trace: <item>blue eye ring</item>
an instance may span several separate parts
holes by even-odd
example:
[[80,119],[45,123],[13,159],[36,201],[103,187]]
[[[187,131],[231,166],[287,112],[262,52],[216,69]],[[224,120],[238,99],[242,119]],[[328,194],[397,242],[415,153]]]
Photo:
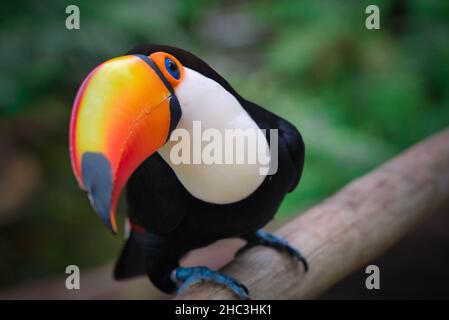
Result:
[[180,78],[180,71],[178,66],[174,61],[169,58],[166,58],[165,61],[165,67],[168,72],[171,76],[177,80],[181,79]]

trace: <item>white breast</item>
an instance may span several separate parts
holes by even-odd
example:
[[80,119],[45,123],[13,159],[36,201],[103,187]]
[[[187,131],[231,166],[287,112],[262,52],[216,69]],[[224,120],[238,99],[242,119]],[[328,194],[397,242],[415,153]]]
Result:
[[[191,145],[193,145],[193,131],[194,121],[201,121],[201,127],[203,131],[212,128],[218,130],[224,138],[226,129],[248,129],[262,134],[261,130],[242,107],[236,98],[215,81],[191,69],[184,68],[184,78],[176,89],[176,95],[180,103],[182,111],[182,116],[178,124],[177,128],[186,130],[190,133]],[[176,164],[171,161],[170,152],[177,142],[169,141],[158,152],[174,171],[176,175],[185,188],[195,197],[204,201],[217,204],[226,204],[239,201],[247,197],[261,185],[265,177],[261,172],[264,165],[258,161],[251,164],[247,155],[243,164],[206,164],[202,162],[198,164]],[[250,137],[244,145],[250,148],[256,144],[259,151],[262,148],[266,155],[270,152],[266,138],[257,140]]]

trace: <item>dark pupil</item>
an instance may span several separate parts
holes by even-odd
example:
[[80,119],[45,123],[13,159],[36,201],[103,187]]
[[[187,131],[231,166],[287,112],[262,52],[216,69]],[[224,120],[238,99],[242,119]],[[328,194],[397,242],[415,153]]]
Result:
[[168,66],[170,70],[170,71],[175,72],[179,71],[178,70],[178,69],[177,65],[174,62],[170,61],[168,64]]

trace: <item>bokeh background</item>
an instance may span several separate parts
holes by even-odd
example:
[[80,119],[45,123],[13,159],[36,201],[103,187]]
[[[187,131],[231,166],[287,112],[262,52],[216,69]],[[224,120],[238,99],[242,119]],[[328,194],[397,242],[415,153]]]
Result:
[[[245,97],[288,119],[301,130],[307,147],[304,175],[299,187],[286,198],[274,222],[277,226],[330,195],[354,178],[367,172],[406,148],[449,124],[449,2],[444,0],[376,1],[287,0],[267,1],[166,0],[160,1],[3,1],[0,8],[0,298],[139,298],[162,297],[144,278],[124,283],[115,283],[111,278],[111,265],[123,242],[122,236],[113,236],[98,220],[84,194],[79,190],[71,170],[67,146],[69,114],[76,90],[87,73],[102,61],[121,55],[138,43],[159,43],[182,47],[204,58]],[[448,265],[449,261],[449,218],[441,214],[404,240],[378,261],[386,280],[381,283],[385,289],[375,293],[364,290],[364,274],[361,270],[326,294],[323,298],[366,298],[449,297]],[[74,263],[82,269],[81,290],[76,293],[65,290],[65,267]],[[365,29],[365,7],[370,4],[378,4],[381,14],[381,30]],[[78,4],[81,14],[81,30],[67,30],[65,9],[68,4]]]

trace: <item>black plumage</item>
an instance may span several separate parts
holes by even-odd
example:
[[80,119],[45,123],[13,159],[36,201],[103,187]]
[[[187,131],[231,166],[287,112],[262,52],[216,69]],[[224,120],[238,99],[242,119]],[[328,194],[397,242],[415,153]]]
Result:
[[286,194],[296,187],[301,177],[304,160],[304,144],[300,133],[292,124],[242,97],[216,72],[206,63],[190,53],[180,49],[166,46],[151,45],[135,47],[127,54],[142,54],[147,56],[154,52],[161,51],[174,55],[185,66],[198,72],[214,80],[235,96],[245,110],[261,129],[278,129],[278,170],[273,176],[267,176],[259,188],[246,198],[234,203],[222,205],[207,203],[192,196],[179,181],[174,172],[157,152],[138,167],[128,182],[126,190],[129,218],[133,224],[141,226],[146,232],[141,233],[134,231],[126,244],[117,264],[115,272],[116,278],[123,278],[146,272],[154,284],[163,291],[170,292],[176,288],[170,277],[170,273],[178,266],[180,258],[189,251],[212,243],[220,239],[234,237],[249,238],[258,230],[267,224],[274,216]]

